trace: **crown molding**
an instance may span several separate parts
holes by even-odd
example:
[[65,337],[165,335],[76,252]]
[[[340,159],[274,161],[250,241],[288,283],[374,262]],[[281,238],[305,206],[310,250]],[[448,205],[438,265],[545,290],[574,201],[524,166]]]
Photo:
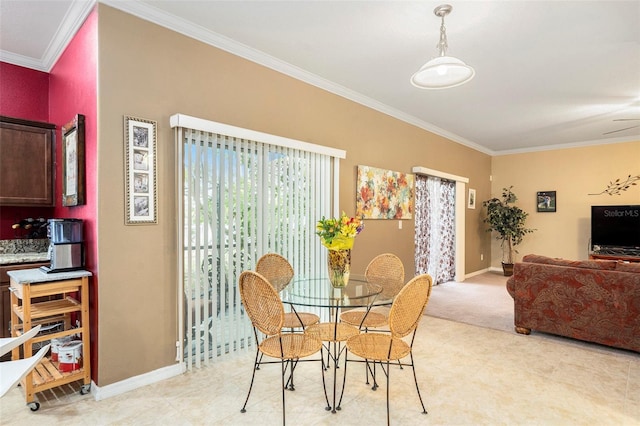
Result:
[[49,71],[45,66],[41,60],[39,60],[10,52],[8,51],[0,50],[0,61],[22,67],[44,72],[48,72]]
[[73,1],[66,14],[60,26],[54,35],[41,60],[44,67],[47,71],[51,70],[64,51],[93,9],[97,0],[82,0],[80,1]]
[[636,136],[627,137],[611,138],[586,141],[561,144],[549,145],[519,149],[512,149],[508,150],[494,151],[492,155],[497,156],[538,152],[555,150],[577,148],[592,146],[623,143],[640,142],[640,135],[634,135]]
[[337,84],[272,56],[161,10],[145,2],[130,0],[74,0],[63,21],[42,58],[38,60],[4,51],[0,51],[0,61],[49,73],[55,64],[97,3],[101,3],[207,44],[291,77],[392,117],[429,132],[488,155],[493,156],[561,149],[597,145],[637,141],[637,135],[613,139],[605,139],[518,149],[494,151],[463,137],[412,116],[350,89]]
[[0,50],[0,61],[44,72],[49,73],[95,6],[97,0],[74,0],[71,4],[60,25],[55,33],[41,58],[37,59],[13,53],[8,51]]
[[355,91],[349,89],[253,48],[163,11],[156,8],[147,3],[133,1],[113,0],[100,0],[104,4],[179,33],[276,71],[357,103],[375,110],[420,128],[489,155],[492,152],[485,147],[398,110]]

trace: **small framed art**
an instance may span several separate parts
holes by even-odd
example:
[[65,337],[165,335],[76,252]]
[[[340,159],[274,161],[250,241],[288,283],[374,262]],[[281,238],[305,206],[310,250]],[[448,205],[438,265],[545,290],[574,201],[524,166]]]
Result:
[[81,114],[77,114],[70,122],[62,126],[63,152],[63,183],[62,206],[75,206],[85,204],[85,116]]
[[475,209],[476,207],[476,191],[477,190],[469,188],[468,199],[468,209]]
[[157,200],[156,177],[156,147],[157,125],[156,121],[128,116],[124,116],[125,158],[125,195],[126,199],[125,224],[129,225],[148,224],[157,224]]
[[557,201],[556,196],[556,191],[541,191],[537,193],[537,198],[536,202],[537,208],[537,212],[556,212]]

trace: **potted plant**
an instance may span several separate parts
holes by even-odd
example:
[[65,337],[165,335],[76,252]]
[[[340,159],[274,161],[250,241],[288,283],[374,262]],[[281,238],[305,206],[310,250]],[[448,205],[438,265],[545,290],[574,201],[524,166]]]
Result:
[[487,216],[483,221],[489,225],[488,232],[495,231],[497,234],[496,239],[501,240],[501,245],[503,253],[502,263],[504,275],[509,276],[513,274],[514,254],[518,252],[514,247],[521,243],[525,234],[535,231],[525,227],[525,220],[529,214],[513,204],[518,200],[516,196],[511,190],[513,186],[507,188],[503,188],[502,198],[493,198],[483,202],[483,206],[487,208]]

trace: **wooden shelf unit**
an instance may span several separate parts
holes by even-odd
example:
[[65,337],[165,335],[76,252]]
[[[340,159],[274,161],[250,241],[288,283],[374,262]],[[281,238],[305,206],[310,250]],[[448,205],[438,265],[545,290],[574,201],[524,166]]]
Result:
[[[58,363],[53,361],[47,356],[41,362],[21,383],[24,389],[26,402],[34,412],[40,406],[35,400],[35,393],[80,380],[84,381],[81,393],[89,392],[91,382],[90,365],[89,308],[89,294],[88,279],[91,274],[86,271],[77,271],[66,273],[43,274],[46,281],[29,282],[17,275],[23,273],[42,273],[36,269],[11,272],[11,336],[17,336],[39,324],[57,322],[64,322],[64,330],[42,335],[38,335],[24,345],[23,358],[33,356],[33,344],[70,335],[81,335],[82,347],[82,365],[80,369],[69,372],[60,372]],[[72,329],[72,313],[78,313],[81,326]],[[57,299],[32,303],[32,300],[44,296],[56,296]],[[12,350],[12,359],[20,359],[20,347]],[[74,277],[83,273],[88,275]]]

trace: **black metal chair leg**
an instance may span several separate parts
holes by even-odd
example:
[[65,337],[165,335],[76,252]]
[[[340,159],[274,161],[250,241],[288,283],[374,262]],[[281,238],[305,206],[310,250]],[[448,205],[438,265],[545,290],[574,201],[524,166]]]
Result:
[[343,378],[343,382],[340,397],[337,408],[337,410],[341,410],[341,404],[344,393],[345,386],[346,382],[347,367],[347,363],[348,351],[345,346],[345,358],[344,365]]
[[321,363],[322,379],[323,387],[325,398],[327,405],[325,409],[328,411],[332,410],[331,409],[326,388],[325,373],[324,356],[322,352],[324,348],[321,348],[320,359]]
[[390,407],[389,400],[389,389],[390,375],[389,360],[387,360],[386,365],[387,363],[386,380],[386,401],[387,421],[387,425],[389,426],[390,424],[390,420],[389,405]]
[[286,365],[284,359],[281,359],[281,382],[282,390],[281,388],[282,396],[282,412],[283,426],[285,426],[286,422],[286,416],[285,395],[285,383]]
[[252,388],[254,381],[255,375],[256,369],[257,371],[258,360],[260,353],[257,349],[256,354],[256,356],[254,362],[254,367],[252,370],[252,376],[248,393],[245,401],[243,406],[241,410],[241,414],[246,412],[246,408]]
[[423,409],[423,414],[428,414],[423,402],[419,388],[418,384],[417,379],[414,362],[412,352],[410,354],[411,361],[411,365],[413,370],[414,380],[416,387],[416,388],[421,405]]
[[365,360],[365,367],[366,379],[365,384],[369,385],[369,365],[368,360]]
[[331,352],[327,346],[327,361],[325,369],[328,370],[330,365],[330,356]]
[[[365,360],[365,384],[369,385],[369,365],[368,360]],[[365,333],[369,331],[367,330],[369,329],[365,328]],[[364,319],[363,317],[363,321],[364,323]],[[361,323],[360,326],[362,325]]]
[[290,374],[286,384],[286,388],[292,391],[295,391],[295,386],[293,382],[293,376],[295,367],[297,364],[297,360],[295,363],[291,360],[288,360],[287,363],[291,363]]
[[376,391],[379,386],[378,387],[376,372],[376,362],[373,362],[373,370],[372,375],[373,383],[372,390]]

